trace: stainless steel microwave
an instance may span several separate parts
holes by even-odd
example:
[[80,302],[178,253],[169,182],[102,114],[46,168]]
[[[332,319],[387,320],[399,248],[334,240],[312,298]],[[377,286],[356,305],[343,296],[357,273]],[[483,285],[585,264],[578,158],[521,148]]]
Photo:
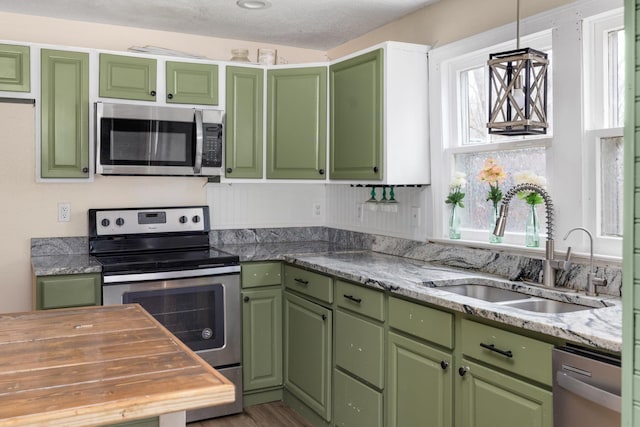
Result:
[[223,152],[223,112],[219,110],[122,104],[97,102],[95,106],[96,118],[96,173],[104,175],[209,176],[220,176],[222,172]]

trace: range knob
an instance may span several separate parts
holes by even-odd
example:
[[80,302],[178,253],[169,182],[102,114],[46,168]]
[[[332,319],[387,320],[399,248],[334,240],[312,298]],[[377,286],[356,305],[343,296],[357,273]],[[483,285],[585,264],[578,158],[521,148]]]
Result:
[[184,224],[188,222],[188,218],[187,217],[183,215],[184,216],[180,216],[179,221],[182,224]]
[[105,218],[103,220],[102,218],[101,224],[103,227],[107,227],[111,224],[110,223],[109,219]]
[[195,223],[199,223],[200,221],[200,217],[198,215],[194,215],[196,216],[193,216],[192,221]]
[[116,225],[120,226],[124,225],[125,222],[123,218],[117,218],[116,221]]

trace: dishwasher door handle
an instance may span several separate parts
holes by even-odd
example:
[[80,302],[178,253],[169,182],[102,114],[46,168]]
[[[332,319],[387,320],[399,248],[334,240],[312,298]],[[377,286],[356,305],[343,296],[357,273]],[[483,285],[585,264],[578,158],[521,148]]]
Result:
[[566,374],[565,372],[558,371],[556,376],[557,384],[567,390],[600,406],[602,406],[619,413],[621,412],[621,397],[613,393],[598,388]]

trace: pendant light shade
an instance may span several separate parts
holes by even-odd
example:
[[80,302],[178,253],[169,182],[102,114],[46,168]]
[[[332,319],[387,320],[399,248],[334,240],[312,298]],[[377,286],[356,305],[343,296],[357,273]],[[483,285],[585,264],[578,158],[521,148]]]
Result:
[[513,136],[518,135],[527,135],[546,134],[548,126],[547,111],[547,75],[549,62],[547,54],[530,48],[520,48],[519,35],[519,0],[517,6],[517,46],[516,50],[490,54],[488,62],[489,74],[489,119],[487,125],[489,134],[496,134]]

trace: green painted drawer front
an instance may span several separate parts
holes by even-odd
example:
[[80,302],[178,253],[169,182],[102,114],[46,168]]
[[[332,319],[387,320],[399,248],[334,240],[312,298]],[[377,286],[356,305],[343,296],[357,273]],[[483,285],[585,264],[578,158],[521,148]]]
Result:
[[328,303],[333,302],[333,286],[331,277],[326,276],[316,273],[288,265],[284,266],[284,283],[285,287]]
[[382,394],[370,388],[338,370],[334,370],[334,425],[341,427],[383,427],[383,403]]
[[382,155],[383,151],[383,126],[384,118],[383,95],[383,53],[380,49],[334,64],[330,68],[330,179],[346,179],[381,180],[383,175]]
[[218,105],[218,65],[190,63],[166,61],[166,103],[172,103],[195,104],[210,105]]
[[553,427],[552,400],[551,392],[492,370],[469,361],[463,360],[464,365],[468,368],[467,373],[460,380],[462,392],[462,400],[456,403],[459,407],[456,412],[461,415],[462,427],[477,427],[481,426],[502,427]]
[[115,424],[111,424],[107,427],[159,427],[159,417],[154,417],[156,418],[151,418],[133,421]]
[[[465,355],[500,368],[534,380],[547,385],[552,385],[552,367],[551,358],[553,345],[486,325],[463,319],[461,328],[462,338],[462,351]],[[511,353],[512,357],[509,357],[481,346],[481,344],[492,346],[497,350]]]
[[152,101],[156,101],[156,87],[157,65],[155,59],[107,54],[100,54],[99,77],[99,97]]
[[335,318],[336,325],[335,336],[335,356],[337,365],[366,381],[379,389],[384,388],[384,330],[382,326],[360,318],[338,309]]
[[280,288],[274,289],[242,291],[243,303],[242,313],[243,325],[243,391],[249,391],[269,387],[282,386],[282,292]]
[[263,262],[259,263],[242,263],[241,277],[242,289],[264,286],[279,285],[282,283],[282,273],[281,275],[282,266],[280,262]]
[[30,92],[30,48],[27,46],[23,46],[4,44],[0,44],[0,91]]
[[225,143],[225,177],[230,178],[263,178],[263,154],[264,128],[263,124],[264,98],[264,69],[228,66],[226,70],[226,110]]
[[[451,427],[453,418],[453,359],[451,354],[436,349],[430,346],[394,333],[390,331],[388,338],[387,373],[388,377],[387,394],[387,427],[421,426],[436,427]],[[482,426],[490,427],[490,423]]]
[[36,278],[36,309],[48,309],[79,306],[101,305],[101,274],[79,274],[77,275],[43,276]]
[[353,284],[340,280],[335,280],[336,301],[339,307],[349,310],[380,321],[384,321],[384,294],[380,291],[378,291]]
[[267,74],[268,85],[267,118],[267,178],[276,179],[326,179],[326,140],[327,116],[326,103],[327,71],[326,67],[314,67],[277,70],[269,70]]
[[327,421],[331,419],[331,403],[332,383],[331,379],[332,335],[332,311],[319,305],[285,292],[284,313],[284,384],[287,389],[310,408]]
[[453,315],[442,311],[414,303],[391,297],[389,300],[389,324],[391,327],[425,340],[438,344],[447,348],[453,348]]
[[89,178],[89,55],[85,53],[41,49],[41,178]]

